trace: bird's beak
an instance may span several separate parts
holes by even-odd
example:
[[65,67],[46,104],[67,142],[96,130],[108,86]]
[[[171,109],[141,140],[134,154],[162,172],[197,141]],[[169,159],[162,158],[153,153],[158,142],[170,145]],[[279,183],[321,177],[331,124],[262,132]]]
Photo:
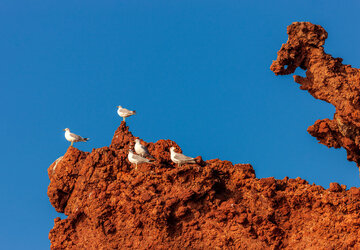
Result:
[[64,128],[63,131],[66,131]]

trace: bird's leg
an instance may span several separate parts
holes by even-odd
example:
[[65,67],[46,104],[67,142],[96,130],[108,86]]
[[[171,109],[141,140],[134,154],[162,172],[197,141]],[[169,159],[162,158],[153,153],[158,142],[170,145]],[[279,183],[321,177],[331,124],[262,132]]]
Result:
[[125,117],[123,117],[123,121],[125,122]]
[[135,170],[137,170],[137,162],[136,165]]
[[71,146],[73,146],[73,140],[71,143]]

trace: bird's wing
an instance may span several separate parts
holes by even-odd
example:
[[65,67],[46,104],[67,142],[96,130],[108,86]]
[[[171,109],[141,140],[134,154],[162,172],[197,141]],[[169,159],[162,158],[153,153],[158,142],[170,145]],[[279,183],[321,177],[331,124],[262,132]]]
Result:
[[73,133],[68,134],[71,135],[69,136],[76,140],[82,140],[84,139],[80,136]]
[[187,161],[194,160],[194,158],[186,156],[182,154],[178,153],[177,152],[174,156],[174,159],[176,159],[180,161]]
[[146,146],[142,145],[141,144],[141,149],[145,151],[144,152],[147,154],[150,154]]
[[119,110],[121,111],[119,112],[124,113],[130,113],[131,111],[125,108],[123,108]]
[[148,162],[149,160],[145,158],[140,156],[141,155],[135,155],[134,153],[133,158],[134,159],[138,161]]

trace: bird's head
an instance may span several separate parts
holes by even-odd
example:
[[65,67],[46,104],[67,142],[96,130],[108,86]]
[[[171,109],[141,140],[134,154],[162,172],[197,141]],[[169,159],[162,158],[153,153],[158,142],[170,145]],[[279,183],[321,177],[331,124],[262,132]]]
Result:
[[171,147],[170,150],[170,151],[174,151],[175,149],[175,147]]
[[135,139],[135,143],[140,143],[140,140],[139,139]]
[[117,106],[118,109],[122,108],[122,106],[118,105],[120,106]]
[[64,131],[69,132],[70,132],[70,129],[69,128],[65,128]]

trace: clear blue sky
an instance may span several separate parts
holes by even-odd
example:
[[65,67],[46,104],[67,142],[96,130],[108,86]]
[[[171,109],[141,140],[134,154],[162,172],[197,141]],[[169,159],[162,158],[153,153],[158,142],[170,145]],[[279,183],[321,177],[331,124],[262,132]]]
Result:
[[318,119],[333,118],[334,109],[331,105],[315,99],[308,93],[300,90],[291,76],[276,77],[269,68],[282,44],[287,40],[286,27],[294,21],[309,21],[322,26],[330,33],[325,45],[326,52],[344,59],[344,63],[359,67],[360,62],[359,1],[255,1],[196,1],[192,0],[170,1],[92,1],[33,1],[1,0],[0,5],[0,103],[3,108],[1,123],[2,180],[0,184],[1,206],[0,240],[2,249],[49,249],[48,231],[53,227],[53,219],[59,216],[51,206],[46,195],[48,183],[47,168],[55,159],[64,154],[69,144],[64,138],[63,129],[67,126],[74,132],[91,138],[91,142],[75,144],[79,149],[87,151],[109,145],[114,132],[121,120],[117,115],[115,105],[121,105],[137,110],[138,114],[128,120],[132,132],[146,141],[169,139],[176,141],[187,155],[194,156],[200,155],[205,159],[219,158],[237,163],[252,163],[259,178],[273,176],[279,179],[300,177],[328,188],[330,181],[358,187],[360,182],[356,165],[347,161],[345,150],[328,149],[305,131]]

